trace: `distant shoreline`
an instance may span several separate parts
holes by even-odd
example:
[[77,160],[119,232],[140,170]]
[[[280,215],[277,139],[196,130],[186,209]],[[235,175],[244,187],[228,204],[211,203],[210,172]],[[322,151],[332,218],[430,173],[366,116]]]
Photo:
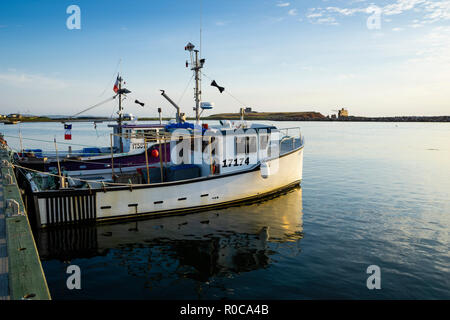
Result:
[[[315,112],[288,112],[266,113],[259,113],[254,112],[250,113],[246,113],[244,117],[245,120],[253,121],[257,120],[266,121],[324,121],[359,122],[450,122],[450,116],[407,116],[385,117],[366,117],[352,116],[337,118],[326,117],[319,113]],[[69,122],[73,123],[78,122],[109,122],[116,121],[115,119],[99,117],[86,117],[73,119],[69,118],[59,118],[37,117],[23,117],[19,119],[1,119],[0,122],[6,124],[15,124],[21,122],[27,123],[40,122]],[[225,113],[223,114],[215,114],[207,117],[203,117],[202,120],[240,120],[240,114],[236,113]],[[140,121],[158,121],[160,118],[152,117],[143,117],[138,119]],[[167,121],[173,118],[163,118],[162,120]],[[187,118],[187,120],[196,120],[193,118]]]
[[[340,117],[331,118],[333,117],[326,117],[320,113],[316,112],[274,112],[266,113],[253,112],[249,113],[246,113],[244,117],[247,120],[258,120],[281,121],[336,121],[359,122],[450,122],[450,116],[407,116],[385,117],[362,117],[356,116]],[[237,113],[226,113],[222,114],[217,114],[204,118],[206,120],[236,120],[240,119],[240,115]]]

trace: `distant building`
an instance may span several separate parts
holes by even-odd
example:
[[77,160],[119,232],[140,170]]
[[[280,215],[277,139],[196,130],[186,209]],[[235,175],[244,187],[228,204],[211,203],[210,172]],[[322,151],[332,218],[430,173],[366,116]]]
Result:
[[245,109],[245,113],[256,113],[256,111],[253,111],[251,107],[246,107]]
[[339,110],[338,113],[338,118],[344,118],[349,116],[348,110],[343,108]]

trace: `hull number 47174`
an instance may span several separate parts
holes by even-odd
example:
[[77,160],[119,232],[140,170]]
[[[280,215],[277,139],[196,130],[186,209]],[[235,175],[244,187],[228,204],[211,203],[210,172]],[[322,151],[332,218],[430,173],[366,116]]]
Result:
[[223,167],[240,166],[241,166],[245,163],[247,165],[249,165],[250,161],[249,157],[245,158],[240,158],[230,159],[226,159],[222,161],[223,163]]

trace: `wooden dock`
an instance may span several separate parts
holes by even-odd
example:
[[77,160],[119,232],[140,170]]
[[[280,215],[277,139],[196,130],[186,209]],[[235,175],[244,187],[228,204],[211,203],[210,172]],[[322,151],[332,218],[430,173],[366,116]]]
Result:
[[6,231],[6,223],[5,214],[3,208],[4,207],[3,203],[3,183],[0,183],[0,300],[10,300],[8,280],[9,282],[8,273],[8,257],[7,252]]
[[5,146],[0,146],[0,216],[0,300],[21,300],[25,299],[36,300],[50,300],[50,295],[32,232],[14,172],[13,168],[8,165],[10,158],[9,149]]

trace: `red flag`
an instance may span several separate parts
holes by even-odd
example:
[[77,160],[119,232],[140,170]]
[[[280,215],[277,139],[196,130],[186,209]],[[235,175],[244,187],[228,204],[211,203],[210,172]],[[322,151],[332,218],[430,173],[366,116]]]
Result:
[[64,124],[65,134],[65,140],[71,140],[71,134],[72,124]]
[[113,88],[114,92],[117,93],[119,89],[119,76],[117,76],[117,78]]

